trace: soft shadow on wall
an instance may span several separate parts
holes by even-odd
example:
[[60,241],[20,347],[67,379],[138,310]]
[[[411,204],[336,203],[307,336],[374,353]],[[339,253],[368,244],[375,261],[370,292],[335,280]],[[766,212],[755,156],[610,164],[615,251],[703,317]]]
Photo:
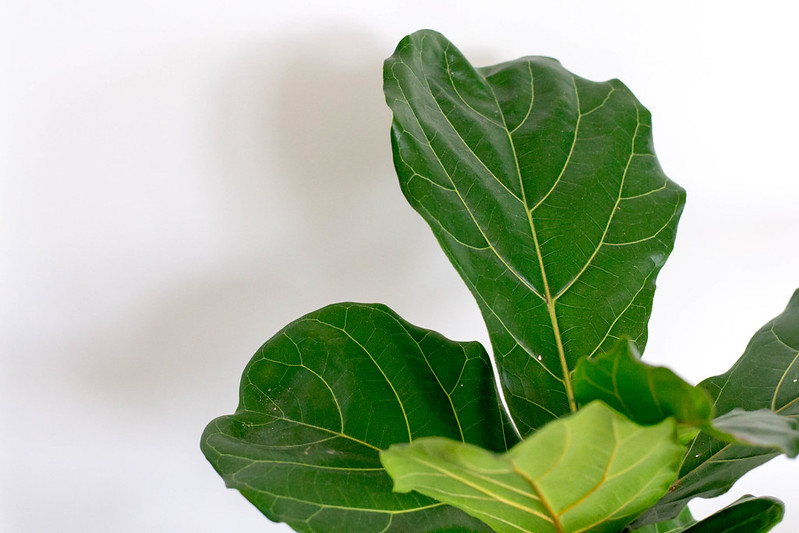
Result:
[[[108,241],[108,251],[120,259],[102,265],[103,284],[83,273],[65,305],[103,315],[101,321],[83,320],[70,338],[31,340],[26,344],[31,353],[52,351],[53,357],[35,365],[37,395],[32,393],[27,408],[50,413],[56,419],[44,426],[30,419],[18,420],[32,442],[11,474],[19,482],[8,504],[16,511],[9,518],[23,530],[92,531],[99,521],[120,532],[184,526],[187,515],[205,532],[231,526],[223,508],[262,528],[273,526],[236,493],[228,490],[199,452],[199,435],[208,421],[235,409],[239,378],[246,362],[259,345],[290,321],[321,306],[341,300],[382,301],[401,309],[412,296],[406,286],[420,274],[429,274],[431,286],[442,276],[459,283],[423,222],[410,209],[401,194],[392,166],[388,131],[391,116],[382,98],[382,60],[393,51],[367,35],[342,30],[302,35],[302,43],[273,41],[251,43],[218,57],[213,75],[187,66],[198,52],[187,47],[176,57],[154,52],[135,65],[113,66],[114,81],[102,80],[102,92],[72,101],[64,123],[85,112],[100,115],[98,109],[116,110],[121,102],[164,97],[163,80],[152,71],[167,72],[166,82],[184,90],[179,78],[184,69],[202,84],[190,97],[198,116],[174,115],[197,125],[183,140],[200,157],[191,163],[197,174],[179,180],[164,172],[163,185],[151,193],[169,195],[146,207],[152,225],[136,234],[146,250],[162,249],[169,261],[129,248],[129,243]],[[171,229],[159,240],[157,210],[172,205],[203,222],[200,228]],[[139,269],[148,271],[136,289],[100,294]],[[134,223],[141,207],[124,204],[113,214]],[[148,167],[134,158],[148,154],[131,149],[132,176]],[[42,498],[53,503],[47,516],[35,511]],[[129,174],[104,175],[123,184]],[[104,124],[89,132],[96,137],[105,134]],[[139,82],[147,89],[133,96]],[[92,151],[81,137],[81,150]],[[183,239],[173,251],[168,243]],[[466,305],[474,305],[464,288]],[[196,204],[202,213],[189,213]]]
[[[407,283],[422,271],[431,270],[431,285],[440,275],[455,278],[434,240],[401,195],[392,166],[388,130],[391,117],[382,97],[382,59],[391,52],[366,35],[350,32],[328,32],[302,44],[274,42],[255,44],[221,71],[217,86],[209,90],[210,117],[202,132],[196,132],[205,152],[198,186],[206,189],[216,237],[209,237],[203,265],[186,264],[185,272],[154,285],[117,319],[64,347],[66,361],[81,360],[80,365],[65,364],[64,387],[73,388],[81,409],[89,412],[87,432],[101,432],[108,449],[116,450],[136,475],[116,477],[121,492],[140,502],[146,520],[160,521],[146,506],[158,506],[166,516],[181,506],[195,514],[223,506],[244,511],[249,505],[235,492],[228,491],[198,451],[199,432],[214,417],[234,410],[240,374],[253,351],[288,322],[325,304],[345,300],[404,302]],[[102,489],[110,473],[87,472],[84,493],[74,495],[69,514],[90,516],[88,509],[109,498]],[[141,494],[143,483],[168,487],[176,483],[196,486],[200,501],[183,501],[177,492]],[[214,519],[209,517],[205,526],[213,530]]]
[[[289,321],[342,294],[363,292],[363,285],[389,285],[392,275],[383,268],[367,268],[384,260],[362,253],[394,232],[392,212],[406,210],[392,175],[390,151],[386,149],[389,114],[383,109],[379,63],[364,55],[377,47],[365,38],[345,34],[336,38],[325,37],[301,50],[270,42],[225,70],[211,100],[215,107],[205,134],[206,159],[202,185],[212,199],[215,221],[224,240],[200,269],[188,268],[183,282],[153,297],[140,322],[128,328],[131,343],[124,349],[129,355],[104,368],[102,355],[97,354],[99,373],[86,373],[87,382],[102,387],[104,383],[115,383],[110,393],[119,394],[119,379],[131,381],[130,393],[162,392],[164,400],[174,401],[174,379],[179,377],[188,394],[220,388],[231,398],[231,383],[220,383],[219,367],[233,366],[237,378],[254,349]],[[392,264],[401,266],[404,254],[393,251]],[[337,43],[346,43],[346,62],[342,57]],[[207,403],[216,410],[226,409],[215,401]],[[108,341],[119,344],[118,330]],[[246,344],[245,352],[235,351],[239,344]]]

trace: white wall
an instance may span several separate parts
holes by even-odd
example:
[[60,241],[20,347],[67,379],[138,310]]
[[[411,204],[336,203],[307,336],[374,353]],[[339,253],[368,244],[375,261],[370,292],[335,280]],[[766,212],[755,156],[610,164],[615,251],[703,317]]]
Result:
[[[670,366],[692,381],[727,370],[759,326],[781,311],[799,281],[797,141],[797,35],[787,3],[630,2],[392,1],[186,1],[6,1],[0,9],[0,33],[3,39],[0,184],[1,413],[0,530],[10,533],[286,531],[269,523],[237,493],[226,489],[198,450],[199,435],[209,419],[235,409],[239,374],[254,350],[287,322],[326,303],[343,300],[385,302],[411,321],[458,339],[487,339],[477,308],[424,224],[402,198],[393,173],[388,138],[390,115],[381,98],[381,63],[402,36],[424,26],[442,31],[479,65],[531,54],[554,56],[584,78],[624,80],[653,113],[656,145],[663,167],[690,192],[676,249],[660,279],[647,358]],[[789,508],[780,532],[799,531],[798,463],[776,461],[746,477],[723,501],[748,493],[781,497]],[[702,515],[721,504],[695,506]]]

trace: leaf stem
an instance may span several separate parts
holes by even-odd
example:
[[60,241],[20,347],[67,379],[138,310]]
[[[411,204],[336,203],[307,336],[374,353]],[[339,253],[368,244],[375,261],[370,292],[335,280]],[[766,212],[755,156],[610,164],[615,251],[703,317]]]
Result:
[[532,235],[533,237],[544,286],[544,296],[547,309],[550,319],[555,339],[563,377],[563,381],[565,388],[570,410],[572,412],[577,412],[577,407],[573,390],[569,368],[567,362],[559,328],[555,307],[555,300],[552,298],[543,262],[543,258],[541,252],[531,212],[529,210],[527,213]]
[[547,290],[547,309],[549,313],[552,324],[562,371],[564,379],[564,383],[570,410],[574,412],[578,411],[572,385],[570,372],[565,355],[554,306],[555,302],[550,298],[548,288]]

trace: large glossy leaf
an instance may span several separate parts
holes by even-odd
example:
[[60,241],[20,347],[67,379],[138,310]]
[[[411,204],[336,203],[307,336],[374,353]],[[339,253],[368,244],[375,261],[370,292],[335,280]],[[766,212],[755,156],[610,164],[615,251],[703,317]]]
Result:
[[758,498],[747,495],[703,520],[696,522],[692,517],[687,507],[682,510],[677,518],[669,521],[644,526],[635,530],[631,533],[766,533],[782,520],[784,513],[784,506],[781,501],[770,497],[762,497]]
[[416,491],[460,508],[484,521],[498,532],[575,533],[579,532],[616,533],[665,493],[677,472],[684,449],[676,440],[675,421],[669,418],[657,426],[640,427],[600,402],[594,402],[568,417],[552,422],[504,454],[495,454],[470,445],[442,438],[420,439],[409,445],[396,445],[381,454],[383,463],[395,481],[395,490],[402,492]]
[[671,415],[680,423],[700,427],[708,424],[713,417],[714,409],[709,395],[702,389],[690,385],[667,368],[653,366],[642,362],[637,348],[632,340],[623,339],[610,350],[590,360],[586,359],[579,362],[573,376],[575,394],[578,402],[583,403],[599,399],[640,424],[645,425],[657,423]]
[[593,82],[577,77],[550,58],[530,57],[476,70],[441,34],[422,30],[403,39],[384,67],[385,95],[394,115],[392,134],[395,166],[406,198],[429,224],[442,247],[474,295],[487,323],[505,394],[513,418],[523,435],[576,408],[569,374],[578,360],[609,348],[623,334],[644,347],[656,275],[670,253],[685,192],[663,174],[652,147],[650,114],[620,81]]
[[[749,411],[766,409],[795,421],[799,415],[799,290],[793,296],[784,312],[762,327],[753,337],[742,356],[727,373],[707,379],[699,384],[710,394],[718,414],[724,415],[737,408]],[[676,515],[691,498],[699,496],[707,498],[723,494],[745,473],[776,456],[780,453],[768,448],[757,448],[727,443],[702,432],[692,442],[680,471],[679,477],[670,491],[659,503],[638,520],[638,524],[650,523],[668,519]]]
[[235,414],[211,421],[202,438],[202,450],[229,487],[236,488],[271,520],[287,522],[298,531],[487,531],[485,525],[462,512],[420,494],[394,494],[391,480],[380,463],[379,450],[426,436],[444,436],[500,452],[517,441],[499,404],[488,356],[480,344],[451,342],[438,334],[412,326],[383,305],[339,304],[321,309],[290,324],[261,347],[246,367],[241,384],[240,404]]

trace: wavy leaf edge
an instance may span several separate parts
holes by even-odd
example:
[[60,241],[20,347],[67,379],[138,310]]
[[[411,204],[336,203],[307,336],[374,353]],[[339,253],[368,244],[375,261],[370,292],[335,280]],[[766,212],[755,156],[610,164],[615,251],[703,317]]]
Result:
[[[755,522],[766,531],[783,518],[780,500],[747,496],[701,522],[693,521],[685,505],[691,498],[722,494],[744,472],[781,453],[796,458],[799,448],[799,289],[784,312],[761,329],[731,370],[692,387],[666,368],[642,364],[636,343],[644,348],[656,276],[671,252],[686,193],[660,170],[652,146],[650,114],[620,81],[592,82],[572,74],[550,58],[529,57],[477,69],[440,33],[424,29],[403,39],[385,65],[385,97],[394,114],[391,139],[396,169],[407,200],[427,220],[443,250],[476,298],[487,325],[509,412],[501,406],[488,355],[479,343],[450,341],[437,333],[412,326],[382,304],[333,304],[294,321],[264,344],[244,371],[238,411],[210,422],[200,440],[203,452],[229,487],[236,488],[271,520],[284,521],[299,531],[322,532],[332,523],[349,530],[353,526],[382,531],[488,531],[446,493],[435,497],[393,479],[384,459],[433,442],[493,458],[513,457],[571,422],[606,409],[617,425],[629,423],[647,432],[666,427],[671,451],[683,450],[663,497],[613,523],[644,529],[673,521],[678,532],[702,533],[713,523],[752,505],[762,509]],[[606,196],[613,208],[573,243],[547,231],[571,217],[557,213],[571,197],[568,186],[590,190],[598,184],[581,182],[587,161],[605,154],[592,132],[594,118],[612,109],[617,128],[605,140],[629,145],[627,158]],[[660,413],[645,420],[621,390],[613,373],[611,390],[590,376],[619,345],[626,349],[627,365],[648,379],[648,400]],[[575,122],[565,128],[565,162],[553,165],[553,182],[530,183],[528,169],[544,167],[529,148],[552,126],[540,121],[560,114]],[[773,375],[754,380],[768,393],[765,404],[753,396],[742,398],[743,408],[728,398],[757,353],[775,361]],[[605,530],[601,521],[582,529],[563,525],[522,463],[511,458],[508,473],[521,476],[550,515],[554,533]],[[353,335],[347,320],[351,308],[389,316],[395,324],[374,327],[366,334]],[[603,267],[622,259],[638,271],[611,292],[601,293],[608,276],[621,278]],[[569,78],[573,93],[542,114],[538,101]],[[460,349],[465,359],[454,386],[445,364],[430,362]],[[658,198],[649,220],[630,223],[627,200],[643,207]],[[338,332],[295,337],[288,331],[306,320]],[[507,84],[524,76],[529,73],[529,102],[522,106]],[[447,220],[447,194],[469,214],[466,225]],[[357,402],[366,387],[381,406],[373,420]],[[357,495],[331,473],[346,471],[360,486],[378,490]],[[256,358],[275,339],[282,341],[283,359]],[[586,315],[607,324],[606,332],[585,332]],[[733,470],[707,469],[710,460],[740,462]],[[458,403],[454,396],[466,385],[481,392]],[[435,174],[422,164],[430,152],[444,173]],[[303,406],[303,390],[324,401]],[[253,365],[269,360],[268,367],[252,380]],[[439,151],[448,144],[460,150],[461,159]],[[517,443],[509,415],[527,438]],[[681,437],[678,425],[702,430]],[[326,479],[327,496],[310,479]],[[258,485],[276,480],[282,493]],[[434,110],[429,117],[420,116],[414,105]],[[374,349],[369,344],[382,337],[391,341]],[[539,88],[538,72],[552,76]],[[408,129],[408,109],[419,129]],[[587,302],[590,313],[581,315],[575,310]],[[469,412],[469,426],[461,425],[460,414]],[[432,49],[439,61],[423,62]],[[468,129],[454,119],[471,117]],[[518,226],[530,228],[518,241]],[[327,313],[331,321],[307,317]],[[518,315],[526,308],[528,328]],[[469,361],[481,368],[468,374]],[[565,454],[555,462],[569,467]],[[299,448],[314,461],[304,463]],[[676,397],[664,408],[665,394]],[[420,142],[417,154],[406,147]],[[419,57],[406,55],[415,45]],[[302,468],[319,470],[310,477]],[[512,160],[516,170],[502,168]],[[398,426],[408,434],[395,435]]]

